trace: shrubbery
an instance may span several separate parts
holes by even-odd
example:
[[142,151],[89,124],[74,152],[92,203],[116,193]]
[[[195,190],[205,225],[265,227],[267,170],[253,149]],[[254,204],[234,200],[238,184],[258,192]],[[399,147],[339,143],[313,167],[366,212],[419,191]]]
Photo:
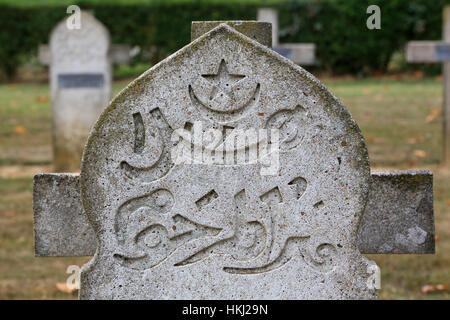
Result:
[[[271,6],[279,8],[280,22],[280,42],[316,42],[319,67],[323,70],[335,73],[365,73],[385,70],[392,54],[404,46],[406,41],[416,39],[440,39],[442,27],[442,7],[446,4],[450,4],[450,0],[338,0],[300,1],[274,1]],[[92,10],[97,18],[105,24],[110,31],[113,42],[140,46],[143,50],[136,60],[156,62],[188,43],[190,39],[190,22],[196,20],[255,20],[258,6],[254,1],[213,1],[180,1],[169,3],[162,2],[139,4],[135,1],[131,4],[118,3],[113,1],[109,5],[101,1],[72,1],[83,9]],[[0,73],[5,78],[11,77],[20,63],[36,52],[39,44],[48,42],[49,33],[56,24],[66,16],[66,5],[55,4],[44,6],[39,5],[19,6],[0,4]],[[367,30],[366,25],[366,8],[373,3],[381,7],[381,30]]]

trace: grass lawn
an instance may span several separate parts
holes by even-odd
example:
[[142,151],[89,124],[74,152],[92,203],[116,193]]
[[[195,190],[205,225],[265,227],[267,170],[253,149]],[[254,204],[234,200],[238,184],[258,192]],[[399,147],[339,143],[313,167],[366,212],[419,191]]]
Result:
[[[450,170],[439,167],[442,137],[441,125],[442,84],[439,79],[409,80],[372,79],[352,80],[321,79],[346,105],[358,123],[367,141],[373,169],[431,169],[434,173],[434,183],[436,231],[438,238],[435,255],[370,255],[369,258],[376,260],[382,271],[381,299],[449,299],[450,291],[421,294],[421,286],[428,284],[450,284]],[[90,258],[35,258],[33,250],[32,201],[32,176],[39,172],[51,172],[51,108],[49,100],[49,89],[47,84],[10,84],[0,86],[0,285],[0,299],[46,299],[50,298],[73,299],[77,296],[57,290],[56,283],[66,281],[66,268],[71,264],[81,265]],[[127,80],[114,83],[115,94],[126,85]]]

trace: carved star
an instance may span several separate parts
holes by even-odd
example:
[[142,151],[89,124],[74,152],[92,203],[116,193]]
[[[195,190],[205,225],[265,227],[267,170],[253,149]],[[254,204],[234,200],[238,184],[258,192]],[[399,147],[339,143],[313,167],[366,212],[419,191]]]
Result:
[[211,91],[210,96],[210,100],[212,100],[220,93],[224,93],[234,100],[234,95],[232,90],[232,86],[239,81],[243,79],[246,75],[231,74],[228,72],[225,60],[222,58],[217,74],[210,74],[202,75],[202,77],[209,81],[213,85],[213,89]]

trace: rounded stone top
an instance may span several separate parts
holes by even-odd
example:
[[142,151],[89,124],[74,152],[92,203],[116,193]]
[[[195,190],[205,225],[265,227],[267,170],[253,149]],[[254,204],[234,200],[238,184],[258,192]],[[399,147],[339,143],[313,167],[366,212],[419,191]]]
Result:
[[[270,32],[259,32],[238,22],[193,23],[193,38],[210,28],[214,28],[150,69],[124,89],[104,111],[92,130],[84,151],[80,179],[80,187],[84,210],[97,236],[98,246],[94,260],[82,270],[80,298],[193,299],[288,299],[373,298],[377,293],[367,287],[368,262],[356,248],[357,229],[369,193],[370,167],[364,138],[349,112],[329,90],[309,73],[261,43],[261,34],[270,36]],[[250,161],[250,151],[258,149],[258,161]]]
[[253,21],[193,21],[191,28],[191,42],[219,25],[224,23],[230,26],[239,32],[247,36],[268,47],[272,47],[272,24],[267,22]]

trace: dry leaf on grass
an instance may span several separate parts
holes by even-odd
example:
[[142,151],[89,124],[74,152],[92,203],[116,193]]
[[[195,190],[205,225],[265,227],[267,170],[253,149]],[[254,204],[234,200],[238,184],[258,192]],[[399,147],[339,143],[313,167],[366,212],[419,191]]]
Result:
[[383,138],[369,137],[368,136],[367,141],[370,143],[374,143],[374,144],[383,142],[384,140]]
[[17,214],[17,212],[12,210],[9,210],[5,211],[0,211],[0,216],[9,217],[15,217]]
[[376,102],[384,101],[382,100],[384,99],[383,95],[376,95],[374,99]]
[[416,149],[418,150],[414,150],[413,153],[413,155],[418,158],[425,158],[426,156],[426,152],[422,150]]
[[426,122],[429,123],[435,121],[438,116],[440,116],[442,112],[440,108],[435,108],[430,111],[426,118]]
[[26,134],[27,132],[27,130],[22,126],[17,126],[14,128],[14,132],[17,134]]
[[65,282],[58,282],[57,281],[56,286],[59,291],[71,294],[78,290],[77,288],[69,288]]
[[445,284],[430,284],[422,286],[421,291],[424,294],[426,294],[439,291],[446,291],[448,288],[449,287]]
[[417,70],[419,71],[415,71],[412,76],[413,79],[422,79],[424,76],[424,74],[422,70]]
[[416,161],[412,160],[408,160],[407,162],[409,167],[414,167],[416,165]]
[[38,96],[34,99],[38,102],[40,102],[44,103],[49,101],[48,97],[46,96]]
[[412,137],[407,139],[407,143],[410,144],[423,143],[425,140],[426,139],[422,136],[416,138],[414,137]]
[[450,199],[446,200],[447,207],[448,206],[450,206]]

